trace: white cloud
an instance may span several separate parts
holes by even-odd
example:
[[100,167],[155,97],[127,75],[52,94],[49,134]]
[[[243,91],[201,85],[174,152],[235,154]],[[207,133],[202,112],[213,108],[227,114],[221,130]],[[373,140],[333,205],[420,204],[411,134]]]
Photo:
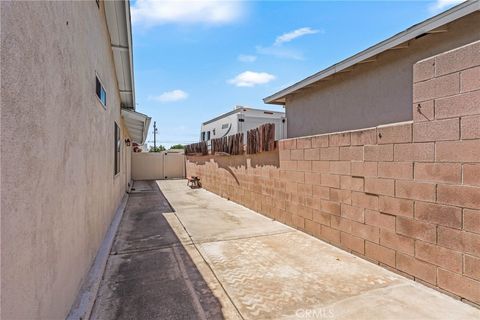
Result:
[[283,58],[298,60],[302,60],[304,59],[303,54],[301,51],[295,49],[287,48],[286,48],[282,46],[271,46],[267,47],[257,46],[256,51],[258,54],[276,56],[274,57]]
[[213,24],[224,24],[236,21],[243,16],[244,10],[244,4],[240,1],[204,0],[191,0],[187,1],[183,0],[138,0],[131,8],[131,15],[133,24],[140,24],[148,27],[161,24],[173,23],[190,24],[196,23]]
[[238,60],[241,62],[252,62],[256,61],[257,57],[253,55],[244,55],[242,54],[238,56]]
[[274,45],[280,45],[284,43],[289,42],[299,37],[310,34],[315,34],[320,32],[320,30],[316,30],[309,27],[303,27],[281,35],[276,38]]
[[448,8],[449,7],[459,4],[465,1],[466,0],[436,0],[434,4],[429,7],[431,8],[429,8],[432,13],[436,13]]
[[252,87],[259,84],[265,84],[277,78],[273,75],[265,72],[260,72],[246,71],[241,73],[232,79],[228,80],[228,82],[238,87]]
[[150,95],[149,100],[153,100],[158,101],[163,103],[166,102],[174,102],[184,100],[188,98],[188,93],[182,90],[178,89],[170,91],[162,93],[158,96],[151,96]]

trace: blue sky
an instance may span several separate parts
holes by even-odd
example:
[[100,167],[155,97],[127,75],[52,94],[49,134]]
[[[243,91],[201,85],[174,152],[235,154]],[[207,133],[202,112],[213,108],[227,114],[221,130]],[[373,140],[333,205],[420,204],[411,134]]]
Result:
[[148,143],[153,141],[153,119],[157,122],[158,131],[157,142],[166,146],[178,143],[184,144],[198,141],[201,123],[222,113],[229,111],[236,105],[241,105],[274,110],[283,110],[277,106],[265,105],[262,99],[304,78],[383,40],[456,4],[460,0],[408,1],[167,1],[138,0],[131,2],[132,12],[135,79],[137,110],[152,117]]

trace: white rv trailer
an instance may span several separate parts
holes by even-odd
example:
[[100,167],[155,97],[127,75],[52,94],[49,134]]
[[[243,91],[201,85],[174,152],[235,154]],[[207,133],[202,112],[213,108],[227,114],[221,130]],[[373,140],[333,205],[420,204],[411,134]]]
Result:
[[278,140],[283,139],[287,137],[287,126],[285,114],[284,112],[280,112],[250,108],[242,106],[236,106],[235,109],[203,123],[201,127],[200,141],[207,141],[210,147],[210,139],[219,138],[239,133],[244,133],[244,143],[246,143],[247,135],[247,131],[251,129],[256,128],[263,124],[270,123],[275,123],[275,139]]

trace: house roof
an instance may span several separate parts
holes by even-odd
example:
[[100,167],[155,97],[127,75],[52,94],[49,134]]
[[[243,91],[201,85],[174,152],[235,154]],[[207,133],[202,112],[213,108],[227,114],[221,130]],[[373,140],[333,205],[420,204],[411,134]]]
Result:
[[474,12],[480,10],[480,0],[469,0],[458,5],[444,12],[411,27],[373,46],[329,67],[306,78],[274,94],[263,99],[264,102],[270,104],[285,104],[285,100],[286,96],[322,80],[328,80],[328,77],[340,72],[346,72],[352,67],[357,64],[371,62],[375,61],[375,57],[379,54],[388,50],[403,48],[407,42],[423,35],[431,33],[445,32],[447,30],[442,27],[451,22]]
[[130,9],[130,5],[129,0],[121,0],[117,1],[107,1],[103,2],[105,7],[105,12],[110,39],[112,49],[117,80],[120,96],[122,108],[127,108],[135,110],[135,95],[134,84],[133,63],[132,40],[131,26]]
[[151,120],[151,118],[141,113],[131,110],[126,109],[122,109],[121,113],[124,119],[126,127],[127,127],[130,138],[135,142],[141,145],[146,141],[148,130]]
[[205,125],[213,122],[231,115],[237,113],[242,112],[245,110],[265,112],[269,114],[286,114],[283,112],[275,111],[259,109],[241,106],[236,106],[233,110],[220,115],[207,121],[202,123],[202,125]]

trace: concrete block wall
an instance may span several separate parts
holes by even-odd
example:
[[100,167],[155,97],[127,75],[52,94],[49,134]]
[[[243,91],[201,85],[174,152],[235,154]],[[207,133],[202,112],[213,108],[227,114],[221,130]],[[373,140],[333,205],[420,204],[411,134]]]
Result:
[[480,41],[421,61],[414,65],[413,109],[414,121],[361,130],[283,140],[279,142],[278,165],[273,162],[263,163],[259,156],[213,157],[190,158],[187,162],[187,175],[198,175],[206,189],[310,234],[403,275],[480,306]]

